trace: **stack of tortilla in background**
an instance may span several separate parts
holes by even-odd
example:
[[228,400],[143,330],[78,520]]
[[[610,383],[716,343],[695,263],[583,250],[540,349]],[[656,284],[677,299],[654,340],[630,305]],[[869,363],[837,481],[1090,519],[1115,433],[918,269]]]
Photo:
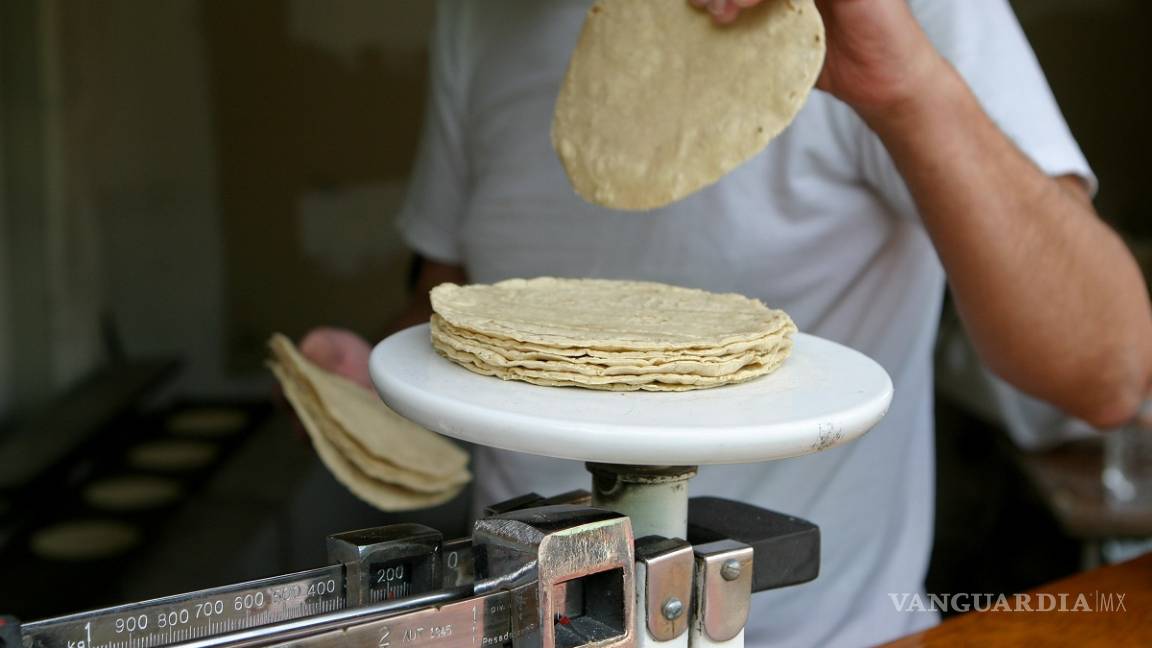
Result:
[[433,506],[451,500],[470,480],[467,453],[448,440],[409,421],[388,408],[376,394],[343,378],[320,369],[301,355],[288,338],[276,334],[269,343],[274,357],[269,364],[307,431],[321,460],[340,482],[364,501],[384,511],[400,511]]
[[430,292],[434,313],[431,322],[432,344],[440,354],[476,373],[547,386],[572,386],[611,391],[685,391],[742,382],[773,372],[789,355],[796,326],[783,311],[769,309],[759,301],[735,294],[721,294],[648,282],[578,279],[537,278],[509,280],[490,285],[441,284]]

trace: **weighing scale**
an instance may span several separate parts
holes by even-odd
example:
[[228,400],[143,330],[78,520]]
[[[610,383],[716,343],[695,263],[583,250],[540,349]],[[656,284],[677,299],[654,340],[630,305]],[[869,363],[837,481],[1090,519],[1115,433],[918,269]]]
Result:
[[445,540],[437,530],[411,523],[332,535],[327,539],[331,565],[303,572],[24,624],[10,619],[0,627],[0,648],[103,648],[297,646],[399,646],[552,648],[599,647],[741,647],[752,593],[813,580],[819,567],[819,529],[806,521],[746,504],[715,498],[689,498],[687,484],[699,465],[771,461],[826,450],[859,438],[885,415],[893,394],[890,378],[878,364],[854,350],[811,335],[796,334],[792,355],[778,371],[747,383],[680,393],[616,392],[538,386],[475,374],[439,356],[430,345],[427,324],[385,338],[371,353],[370,371],[381,396],[396,412],[434,431],[479,445],[586,462],[591,489],[547,497],[532,493],[489,507],[468,538]]

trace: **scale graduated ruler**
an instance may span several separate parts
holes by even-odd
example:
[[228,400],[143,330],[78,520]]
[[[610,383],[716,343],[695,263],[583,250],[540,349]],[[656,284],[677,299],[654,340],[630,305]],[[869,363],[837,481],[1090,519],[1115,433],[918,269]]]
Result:
[[[578,645],[618,637],[625,641],[631,637],[631,596],[633,565],[631,526],[627,517],[602,510],[563,505],[522,510],[478,521],[473,537],[443,543],[439,532],[419,524],[401,524],[329,536],[328,553],[337,565],[23,624],[10,623],[0,626],[0,646],[32,648],[125,648],[293,645],[298,646],[505,646]],[[600,604],[585,605],[585,594],[618,602],[610,614],[599,615]],[[567,639],[555,644],[556,634]]]
[[495,505],[476,523],[472,537],[444,542],[439,532],[419,524],[401,524],[334,535],[328,538],[329,567],[23,624],[0,616],[0,648],[151,648],[169,646],[188,648],[231,648],[273,646],[381,648],[433,646],[437,648],[576,648],[593,644],[599,648],[694,646],[741,648],[751,593],[813,580],[819,571],[819,529],[807,521],[742,503],[706,496],[689,501],[687,539],[652,536],[635,539],[629,517],[602,509],[552,502],[585,500],[588,494],[578,491],[547,499],[533,494]]
[[168,645],[214,635],[342,610],[346,607],[344,566],[335,565],[308,571],[71,615],[54,619],[29,623],[22,625],[23,645],[27,648],[145,648]]

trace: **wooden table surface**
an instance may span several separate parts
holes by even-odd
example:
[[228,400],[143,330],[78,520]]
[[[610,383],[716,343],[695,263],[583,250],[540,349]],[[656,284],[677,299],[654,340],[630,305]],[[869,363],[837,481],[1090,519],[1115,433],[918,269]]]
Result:
[[[1152,553],[1128,562],[1087,571],[1032,590],[1030,598],[1033,609],[1051,600],[1058,607],[1063,594],[1067,609],[1072,609],[1081,595],[1092,611],[996,611],[974,612],[954,617],[929,630],[885,644],[894,648],[908,648],[920,646],[1104,646],[1112,647],[1152,646]],[[1054,596],[1040,598],[1040,593]]]

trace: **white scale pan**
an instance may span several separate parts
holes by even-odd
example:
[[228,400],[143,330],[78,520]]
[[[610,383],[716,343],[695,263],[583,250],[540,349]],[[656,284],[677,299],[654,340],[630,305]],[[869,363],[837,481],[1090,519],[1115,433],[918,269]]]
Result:
[[679,393],[609,392],[575,388],[546,387],[475,374],[438,355],[430,345],[428,325],[419,325],[394,334],[376,346],[369,361],[372,378],[384,401],[400,414],[433,431],[478,444],[539,455],[592,462],[639,465],[689,465],[762,462],[824,450],[856,439],[875,425],[886,413],[893,395],[892,381],[882,367],[856,350],[808,334],[797,334],[792,354],[778,371],[747,383]]

